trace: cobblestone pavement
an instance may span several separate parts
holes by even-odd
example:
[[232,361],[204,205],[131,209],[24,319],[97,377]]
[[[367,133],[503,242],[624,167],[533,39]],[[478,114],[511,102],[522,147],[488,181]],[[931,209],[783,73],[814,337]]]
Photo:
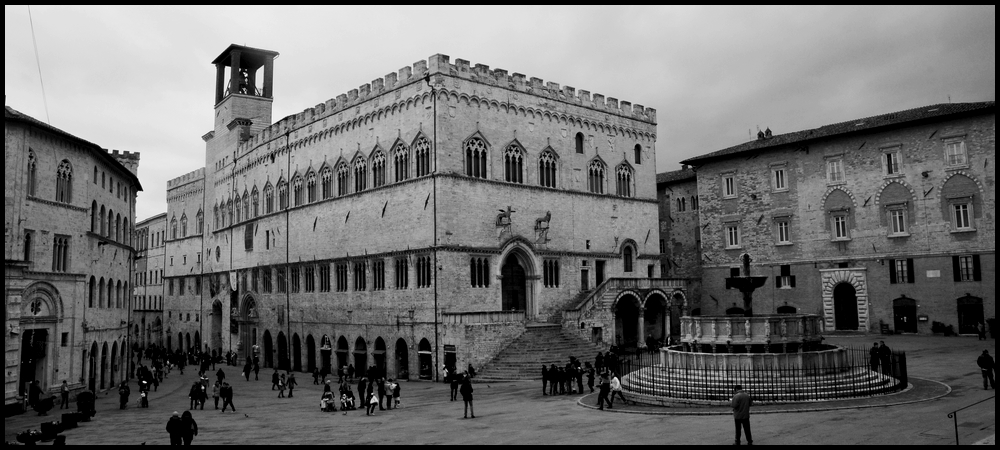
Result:
[[[515,382],[475,385],[475,419],[463,419],[462,402],[448,402],[449,391],[445,384],[426,382],[401,382],[403,407],[366,417],[363,411],[324,413],[319,411],[320,386],[313,386],[311,376],[302,373],[293,399],[280,399],[270,388],[270,372],[261,372],[261,381],[232,380],[239,375],[239,367],[224,367],[235,389],[236,413],[214,411],[210,398],[205,410],[193,411],[201,432],[193,444],[529,444],[534,443],[583,444],[730,444],[734,427],[724,408],[701,408],[717,415],[621,414],[615,411],[598,411],[578,405],[581,396],[542,396],[540,382]],[[947,413],[993,395],[995,391],[984,391],[975,360],[985,347],[995,354],[995,341],[977,342],[974,337],[892,336],[885,339],[892,349],[907,351],[909,375],[930,381],[915,383],[914,389],[897,397],[901,400],[918,400],[947,392],[934,380],[951,386],[951,392],[937,399],[887,407],[885,399],[824,405],[855,408],[823,411],[774,412],[752,416],[754,438],[757,444],[954,444],[954,423]],[[175,371],[150,398],[151,409],[136,409],[133,401],[128,410],[118,411],[116,393],[100,394],[95,419],[65,433],[68,445],[95,444],[168,444],[165,424],[171,413],[188,408],[187,389],[196,377],[189,369],[182,377]],[[967,444],[995,437],[995,399],[958,413],[960,442]],[[25,414],[5,419],[5,440],[12,441],[17,432],[60,417],[57,409],[47,417]],[[828,338],[827,344],[866,345],[882,336]],[[672,408],[647,408],[654,413]],[[807,405],[819,409],[822,403]]]

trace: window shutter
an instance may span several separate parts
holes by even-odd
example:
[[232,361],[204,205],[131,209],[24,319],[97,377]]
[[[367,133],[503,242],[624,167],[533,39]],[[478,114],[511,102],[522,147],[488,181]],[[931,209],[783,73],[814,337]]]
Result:
[[780,268],[780,275],[785,276],[790,276],[790,265],[781,265]]
[[897,277],[895,260],[890,258],[889,262],[890,270],[890,284],[897,284]]
[[907,279],[909,284],[915,283],[915,275],[914,260],[911,258],[907,258]]
[[781,276],[775,276],[775,288],[780,288],[782,287],[781,282]]
[[980,256],[978,255],[973,255],[972,260],[973,258],[973,281],[982,281],[981,273]]
[[794,276],[790,276],[790,286],[791,288],[795,288],[796,286],[796,277]]
[[957,282],[963,281],[961,279],[961,272],[960,267],[959,256],[952,256],[953,265],[953,269],[954,281]]

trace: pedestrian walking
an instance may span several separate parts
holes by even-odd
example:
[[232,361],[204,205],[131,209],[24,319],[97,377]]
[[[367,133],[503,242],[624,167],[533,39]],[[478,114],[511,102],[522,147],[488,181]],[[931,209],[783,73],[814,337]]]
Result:
[[259,361],[258,363],[256,356],[253,365],[253,369],[255,381],[259,381],[259,374],[260,368]]
[[604,405],[607,404],[608,409],[612,409],[612,406],[608,398],[610,391],[610,380],[606,371],[601,372],[600,378],[599,391],[598,402],[597,406],[598,406],[600,410],[604,410]]
[[[278,394],[278,398],[284,398],[284,392],[286,388],[286,379],[283,373],[277,381],[277,388],[279,392]],[[275,372],[275,376],[277,376],[277,372]],[[273,390],[273,385],[272,388]]]
[[119,399],[120,409],[122,410],[126,409],[130,394],[130,388],[126,381],[122,381],[119,386],[118,395],[119,393]]
[[253,369],[253,365],[252,365],[251,361],[248,360],[245,364],[243,369],[243,373],[242,373],[246,380],[247,381],[249,381],[250,374]]
[[140,408],[148,408],[149,406],[148,398],[149,388],[149,383],[143,379],[139,384],[140,394]]
[[315,385],[319,385],[320,383],[320,373],[319,369],[314,367],[313,371],[312,372],[313,380],[313,384]]
[[355,369],[353,365],[354,364],[349,364],[347,370],[348,381],[353,381],[353,378],[355,374]]
[[474,378],[476,375],[476,369],[472,366],[471,362],[468,366],[467,371],[469,378]]
[[977,360],[977,363],[981,370],[983,378],[984,390],[991,388],[995,389],[994,367],[995,363],[994,359],[989,355],[988,350],[984,350],[982,354]]
[[217,380],[214,384],[212,390],[212,396],[214,400],[214,409],[218,411],[222,384],[222,380]]
[[196,409],[200,403],[200,401],[202,390],[202,385],[200,380],[193,383],[189,390],[189,398],[190,402],[189,409],[190,410]]
[[549,382],[549,375],[548,368],[542,363],[541,370],[541,374],[543,387],[542,392],[545,397],[547,394],[547,386]]
[[288,398],[293,398],[293,391],[294,389],[297,385],[298,384],[294,376],[294,373],[289,373],[286,383],[287,383],[288,391],[289,391]]
[[574,370],[576,378],[577,388],[577,394],[584,394],[583,387],[583,383],[584,371],[580,365],[578,359],[574,364]]
[[886,346],[884,341],[880,341],[879,354],[880,362],[883,374],[887,375],[891,375],[892,369],[891,359],[892,355],[890,348]]
[[39,380],[34,380],[30,385],[28,390],[29,392],[28,406],[33,407],[39,400],[41,396],[42,392],[39,384]]
[[554,364],[550,364],[548,372],[549,380],[549,395],[553,396],[557,394],[558,390],[557,386],[559,381],[558,378],[558,370]]
[[392,395],[394,402],[394,408],[398,408],[401,402],[400,399],[400,395],[401,387],[399,383],[393,380],[392,387],[393,385],[392,391]]
[[66,380],[63,380],[60,389],[61,400],[60,409],[69,409],[69,390],[68,385]]
[[272,391],[277,389],[280,381],[280,378],[277,370],[275,369],[273,374],[271,378],[272,384]]
[[373,415],[378,404],[378,400],[376,390],[374,386],[374,381],[367,384],[367,389],[364,396],[367,400],[367,404],[366,415]]
[[223,400],[223,404],[222,413],[226,412],[227,406],[231,406],[234,413],[236,412],[235,406],[233,402],[233,389],[229,383],[224,381],[220,390],[220,394]]
[[750,409],[752,401],[748,393],[743,390],[741,384],[734,387],[735,394],[732,400],[732,405],[735,424],[735,445],[741,445],[741,430],[745,432],[748,445],[753,445],[750,423]]
[[616,374],[612,372],[610,383],[611,392],[610,397],[610,402],[612,405],[616,395],[621,399],[623,404],[627,404],[627,401],[623,394],[622,386],[620,381]]
[[471,412],[471,418],[475,418],[473,403],[473,389],[470,376],[467,374],[463,374],[460,391],[464,405],[464,414],[463,418],[469,418]]
[[184,446],[190,445],[193,439],[198,433],[198,426],[190,411],[184,411],[181,417],[182,427],[182,436]]
[[225,373],[222,368],[219,368],[217,372],[216,373],[217,381],[221,383],[225,378]]
[[369,384],[368,386],[367,378],[361,377],[359,381],[358,388],[358,397],[361,401],[361,406],[367,408],[369,404],[368,399],[371,397],[367,395]]
[[170,445],[174,446],[174,445],[178,446],[182,445],[183,437],[184,436],[183,425],[180,415],[177,411],[174,411],[171,416],[166,425],[166,430],[168,433],[170,440]]
[[588,382],[588,386],[590,393],[594,393],[595,370],[591,363],[587,362],[585,365],[585,369],[587,377]]
[[977,326],[978,335],[978,339],[981,340],[986,340],[986,327],[984,323],[980,322]]
[[456,374],[451,376],[450,385],[450,401],[456,401],[460,384],[462,380],[460,376]]

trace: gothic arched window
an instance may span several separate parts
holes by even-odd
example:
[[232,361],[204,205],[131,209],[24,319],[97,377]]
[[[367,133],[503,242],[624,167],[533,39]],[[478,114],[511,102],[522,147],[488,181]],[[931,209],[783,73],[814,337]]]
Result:
[[523,150],[518,144],[511,144],[506,147],[503,157],[504,161],[504,180],[508,182],[523,184],[523,161],[524,157]]
[[355,192],[361,192],[367,189],[367,165],[365,159],[360,157],[355,160],[354,168]]
[[544,150],[539,158],[539,185],[544,187],[555,188],[556,186],[556,158],[554,154],[551,150]]
[[392,153],[395,172],[395,182],[400,182],[408,179],[409,171],[409,155],[408,150],[402,143],[398,143],[393,149]]
[[56,201],[63,203],[71,203],[72,179],[72,167],[68,160],[63,160],[58,167],[57,171],[56,190]]
[[605,167],[603,163],[598,160],[594,160],[588,167],[588,188],[591,193],[602,194],[604,193],[604,187]]
[[472,138],[465,143],[466,175],[478,178],[487,178],[487,148],[486,144],[482,139],[476,138]]
[[428,141],[422,137],[413,145],[415,164],[415,173],[416,177],[422,177],[430,174],[430,145]]
[[632,184],[633,180],[633,173],[631,168],[625,164],[621,164],[616,171],[616,195],[624,197],[633,197],[634,193]]
[[372,156],[371,160],[372,184],[373,188],[377,188],[386,184],[386,180],[385,156],[382,151],[378,151]]
[[310,204],[317,201],[317,178],[316,173],[310,170],[306,176],[306,182],[307,200]]
[[337,170],[338,196],[345,196],[349,194],[350,184],[350,171],[346,163],[342,163],[338,166]]

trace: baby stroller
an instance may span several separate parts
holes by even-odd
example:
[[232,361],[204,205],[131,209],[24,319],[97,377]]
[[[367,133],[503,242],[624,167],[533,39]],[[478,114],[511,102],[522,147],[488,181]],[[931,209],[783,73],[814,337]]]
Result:
[[321,401],[321,411],[326,412],[332,412],[336,411],[336,407],[334,399],[332,392],[327,392],[322,395]]

